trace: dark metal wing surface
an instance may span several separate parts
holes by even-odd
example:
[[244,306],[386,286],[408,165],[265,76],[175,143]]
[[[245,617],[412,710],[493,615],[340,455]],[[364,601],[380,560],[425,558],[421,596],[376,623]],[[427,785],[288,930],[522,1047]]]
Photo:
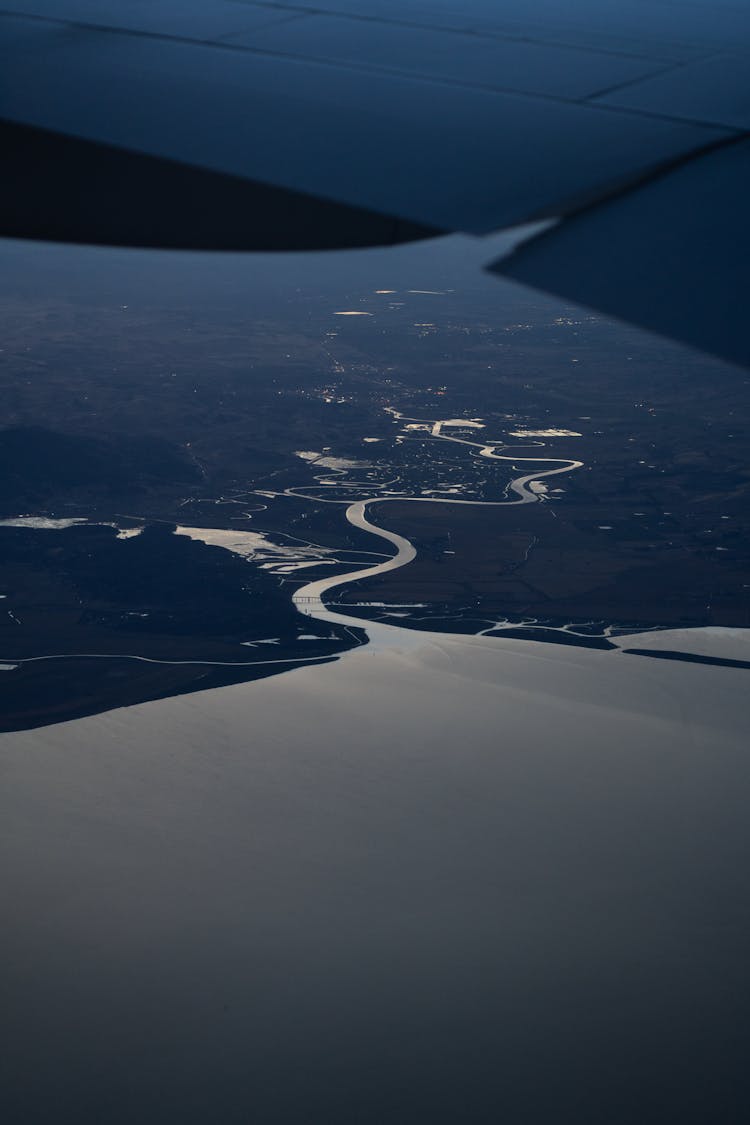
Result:
[[743,309],[750,279],[750,241],[745,210],[750,128],[750,4],[735,0],[340,0],[253,2],[247,0],[6,0],[0,15],[0,110],[4,157],[1,232],[9,236],[128,245],[236,249],[306,249],[384,244],[456,231],[480,235],[540,219],[557,220],[542,234],[490,268],[750,365]]

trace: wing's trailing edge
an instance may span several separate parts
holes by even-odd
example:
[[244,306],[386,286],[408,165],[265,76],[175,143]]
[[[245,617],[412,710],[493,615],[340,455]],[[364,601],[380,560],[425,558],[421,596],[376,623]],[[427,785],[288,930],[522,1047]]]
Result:
[[433,237],[444,232],[376,212],[188,164],[44,130],[0,121],[0,143],[5,169],[0,181],[0,212],[5,236],[47,241],[167,249],[258,251],[289,250],[320,250],[390,245]]

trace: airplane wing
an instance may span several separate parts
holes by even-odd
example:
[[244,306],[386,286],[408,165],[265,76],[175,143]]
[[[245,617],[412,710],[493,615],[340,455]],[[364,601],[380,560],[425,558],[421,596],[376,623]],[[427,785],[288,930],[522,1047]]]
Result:
[[230,0],[0,0],[0,116],[5,165],[0,185],[0,232],[8,236],[123,245],[225,249],[315,249],[385,244],[458,231],[479,236],[547,218],[549,227],[489,269],[696,345],[750,367],[750,335],[745,330],[745,302],[750,280],[750,241],[745,199],[750,181],[750,3],[736,0],[363,0]]

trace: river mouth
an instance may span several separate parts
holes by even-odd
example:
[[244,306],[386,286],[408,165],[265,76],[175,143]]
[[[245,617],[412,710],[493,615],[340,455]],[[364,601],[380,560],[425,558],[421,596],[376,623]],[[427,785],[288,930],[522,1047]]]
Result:
[[[395,432],[375,457],[338,456],[335,450],[298,450],[308,481],[300,485],[297,471],[286,487],[243,490],[198,502],[217,505],[225,526],[150,521],[140,514],[97,520],[55,512],[6,518],[1,533],[18,538],[21,553],[18,572],[34,585],[27,564],[49,558],[75,595],[70,612],[94,627],[77,630],[72,644],[64,628],[55,633],[45,615],[36,634],[29,631],[28,610],[5,598],[6,616],[20,631],[8,634],[0,659],[6,702],[3,722],[8,731],[52,723],[119,706],[285,673],[302,666],[340,660],[353,649],[406,652],[454,633],[523,644],[551,642],[571,648],[622,650],[629,636],[631,654],[643,653],[642,635],[680,622],[623,616],[615,604],[594,606],[587,616],[573,603],[552,614],[543,600],[531,610],[524,606],[535,566],[547,586],[557,570],[573,589],[586,568],[618,565],[607,522],[588,535],[584,554],[575,553],[581,530],[562,539],[566,493],[558,485],[583,467],[582,459],[546,456],[541,430],[510,446],[502,433],[493,441],[479,418],[412,418],[388,406]],[[77,591],[99,598],[107,579],[118,604],[81,617]],[[477,567],[480,581],[490,572],[499,593],[485,602],[471,592],[472,567]],[[128,604],[122,597],[134,580],[133,596],[141,600],[143,583],[158,586],[158,600]],[[700,659],[739,661],[745,656],[711,651]],[[575,441],[575,433],[555,429],[555,440]],[[51,553],[35,550],[40,541],[56,543]],[[682,631],[676,652],[691,653]]]

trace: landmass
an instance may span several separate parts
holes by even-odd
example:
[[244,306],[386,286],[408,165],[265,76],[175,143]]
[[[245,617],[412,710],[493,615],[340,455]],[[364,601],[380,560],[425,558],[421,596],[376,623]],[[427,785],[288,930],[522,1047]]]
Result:
[[394,548],[344,518],[350,503],[368,499],[368,520],[414,544],[417,557],[407,565],[332,589],[327,600],[351,617],[421,629],[507,635],[607,648],[609,637],[656,627],[750,624],[750,466],[747,455],[746,377],[732,369],[557,303],[519,296],[504,306],[497,292],[375,292],[375,286],[355,293],[302,295],[287,308],[191,308],[86,300],[4,298],[0,307],[4,415],[0,438],[0,730],[17,729],[328,660],[366,639],[363,631],[329,622],[323,630],[295,609],[292,596],[307,582],[378,566]]

